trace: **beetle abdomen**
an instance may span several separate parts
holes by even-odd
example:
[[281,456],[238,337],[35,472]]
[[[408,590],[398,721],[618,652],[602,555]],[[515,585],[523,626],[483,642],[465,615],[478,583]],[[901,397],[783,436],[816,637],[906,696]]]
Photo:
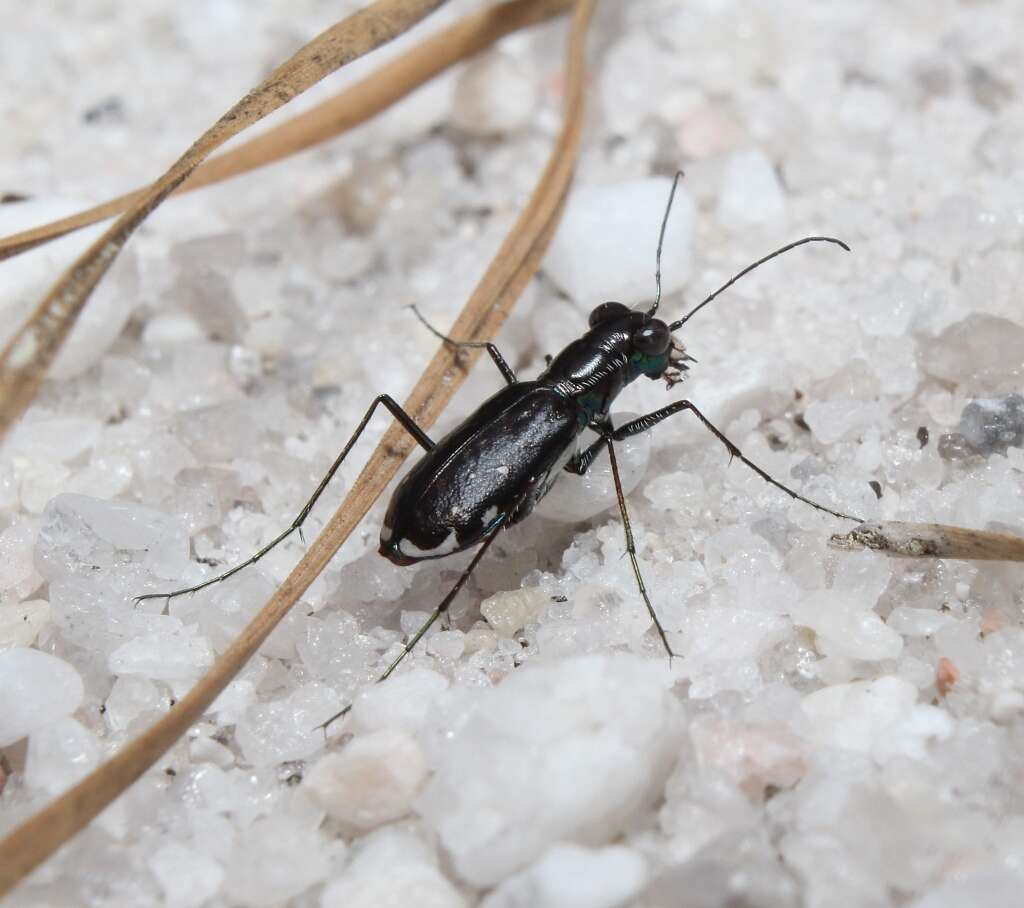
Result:
[[508,525],[526,516],[549,485],[548,474],[564,461],[565,452],[573,447],[579,429],[576,404],[547,387],[530,381],[503,388],[426,454],[398,485],[389,504],[381,532],[380,552],[398,565],[437,558],[475,546],[498,525]]

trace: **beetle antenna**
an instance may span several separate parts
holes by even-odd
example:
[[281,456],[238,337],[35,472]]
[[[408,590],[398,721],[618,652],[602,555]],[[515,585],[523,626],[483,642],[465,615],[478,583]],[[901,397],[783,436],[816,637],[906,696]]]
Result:
[[670,331],[674,331],[681,327],[695,314],[738,280],[768,261],[788,251],[805,244],[817,242],[823,242],[838,245],[847,252],[851,251],[850,247],[844,242],[836,238],[824,236],[810,236],[790,243],[761,258],[743,269],[707,297],[679,320],[670,324]]
[[662,250],[668,221],[678,183],[684,175],[684,171],[680,170],[675,174],[661,225],[656,253],[656,297],[652,306],[647,313],[647,317],[652,317],[656,312],[659,306],[662,294],[661,277],[661,264]]

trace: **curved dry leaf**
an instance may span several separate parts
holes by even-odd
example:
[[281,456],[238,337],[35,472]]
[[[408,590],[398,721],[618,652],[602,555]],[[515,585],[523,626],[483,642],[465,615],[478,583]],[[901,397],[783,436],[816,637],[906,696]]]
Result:
[[[393,423],[373,453],[342,504],[279,589],[194,688],[172,708],[168,714],[54,802],[0,841],[0,897],[80,830],[136,780],[201,717],[331,559],[397,471],[414,444],[406,433]],[[567,86],[562,128],[550,158],[527,205],[451,329],[456,336],[481,340],[493,337],[518,296],[538,268],[556,226],[566,198],[578,150],[583,120],[585,34],[593,12],[593,0],[576,0],[567,51]],[[454,394],[480,351],[468,351],[464,361],[442,344],[404,405],[424,428],[429,428]]]
[[70,266],[0,353],[0,438],[31,402],[48,369],[89,297],[131,235],[153,210],[177,188],[210,153],[249,126],[267,116],[335,70],[405,32],[446,0],[378,0],[374,3],[331,27],[307,44],[229,110],[180,157],[164,175],[138,196],[132,206]]
[[[484,50],[503,36],[551,18],[570,9],[571,0],[511,0],[496,6],[470,14],[332,98],[236,148],[216,156],[201,164],[172,195],[187,193],[267,165],[314,146],[362,124],[453,65]],[[54,222],[0,238],[0,262],[82,228],[113,217],[139,200],[146,189],[139,189]]]

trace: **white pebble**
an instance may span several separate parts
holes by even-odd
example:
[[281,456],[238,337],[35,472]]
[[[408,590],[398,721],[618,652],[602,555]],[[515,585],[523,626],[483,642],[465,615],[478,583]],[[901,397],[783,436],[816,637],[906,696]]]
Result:
[[813,593],[793,605],[790,615],[796,624],[811,628],[817,636],[816,648],[824,656],[839,656],[868,661],[876,661],[897,658],[903,650],[903,639],[897,631],[886,625],[875,611],[850,597],[834,590],[825,590]]
[[195,319],[185,312],[178,311],[158,314],[147,321],[142,336],[143,345],[151,348],[169,347],[205,340],[205,332]]
[[493,630],[485,626],[479,625],[470,629],[465,636],[465,654],[470,655],[480,652],[490,652],[494,650],[497,645],[498,639]]
[[291,760],[305,759],[320,750],[324,744],[323,730],[317,727],[339,711],[343,705],[334,691],[324,685],[313,682],[300,687],[288,697],[274,701],[258,703],[249,708],[236,727],[236,739],[248,764],[259,766]]
[[117,647],[108,658],[109,669],[114,674],[138,674],[152,679],[170,682],[193,680],[213,662],[213,651],[207,639],[199,635],[195,625],[183,626],[178,619],[168,616],[155,616],[155,627],[148,633],[140,634]]
[[407,908],[414,905],[418,908],[466,908],[468,903],[461,893],[433,866],[418,863],[389,865],[377,874],[347,874],[325,886],[320,908]]
[[893,609],[888,618],[887,623],[891,629],[905,636],[918,637],[926,637],[934,635],[940,629],[955,622],[950,614],[933,609],[900,606]]
[[73,713],[80,706],[84,693],[83,682],[75,668],[60,658],[33,649],[15,648],[0,653],[0,747],[9,745],[55,721]]
[[65,463],[73,460],[95,447],[103,428],[99,419],[71,416],[64,416],[35,420],[20,424],[13,430],[4,453],[41,459],[58,463]]
[[485,620],[502,636],[510,637],[539,616],[550,602],[550,596],[537,587],[500,592],[481,602],[480,611]]
[[966,908],[970,906],[989,908],[1019,908],[1021,901],[1021,877],[1016,859],[1010,867],[993,866],[969,869],[964,872],[950,871],[951,878],[933,888],[925,895],[909,904],[906,908]]
[[1024,327],[1009,319],[976,312],[970,312],[929,341],[922,351],[924,357],[923,366],[929,374],[952,385],[967,389],[972,393],[989,392],[998,387],[1013,390],[1019,389],[1020,356],[1019,352],[1024,342]]
[[188,566],[189,547],[188,536],[182,521],[152,509],[124,501],[108,501],[75,494],[61,494],[50,501],[45,510],[36,549],[36,563],[43,576],[50,581],[66,579],[74,574],[123,564],[126,555],[163,579],[179,579]]
[[31,600],[19,603],[0,604],[0,651],[16,647],[28,647],[34,642],[38,634],[50,621],[50,604],[44,600]]
[[424,641],[425,652],[443,662],[456,663],[465,649],[465,635],[458,629],[445,630],[430,634]]
[[[385,145],[394,141],[409,142],[418,136],[422,136],[443,123],[450,117],[454,100],[455,74],[448,72],[435,77],[419,87],[416,93],[417,103],[389,106],[371,122],[373,144]],[[409,192],[403,191],[403,201],[408,202]]]
[[624,904],[642,888],[647,878],[647,864],[642,855],[626,847],[619,846],[591,849],[568,843],[558,843],[550,848],[538,861],[525,870],[505,880],[481,902],[481,908],[613,908]]
[[105,701],[104,717],[109,727],[115,731],[124,731],[136,718],[145,713],[157,710],[167,705],[167,698],[151,680],[140,675],[126,674],[116,679]]
[[608,118],[610,127],[629,141],[635,141],[635,133],[645,120],[657,114],[659,108],[665,101],[666,89],[677,83],[668,74],[672,72],[677,61],[657,36],[640,31],[620,37],[607,52],[597,75],[604,115]]
[[29,742],[25,773],[25,781],[33,788],[54,795],[66,790],[98,765],[102,754],[99,738],[75,719],[66,717],[32,732]]
[[876,286],[869,287],[869,291],[858,295],[850,307],[857,313],[858,321],[867,335],[878,337],[902,337],[906,335],[913,321],[923,312],[935,307],[937,301],[926,287],[910,281],[901,275],[889,275]]
[[306,776],[304,785],[318,803],[334,818],[356,829],[367,830],[403,816],[407,813],[427,774],[427,764],[423,753],[416,740],[404,732],[385,730],[355,737],[341,752],[329,753],[320,759]]
[[873,86],[859,85],[852,85],[848,88],[838,112],[841,122],[855,132],[873,133],[882,132],[890,127],[898,112],[891,93]]
[[871,550],[864,550],[839,559],[835,566],[832,587],[836,591],[854,600],[866,608],[873,608],[888,585],[893,575],[893,561],[886,558],[880,558]]
[[525,665],[496,688],[475,691],[458,726],[437,744],[436,772],[417,804],[421,817],[437,831],[459,875],[475,886],[493,885],[537,858],[554,843],[585,835],[588,843],[597,844],[615,839],[643,806],[659,795],[678,748],[677,701],[670,694],[673,677],[662,660],[644,660],[621,653]]
[[60,464],[42,459],[32,459],[19,470],[20,483],[19,496],[22,507],[30,514],[41,514],[47,506],[51,499],[59,493],[69,481],[72,474],[70,469]]
[[431,707],[449,687],[450,683],[443,675],[429,669],[414,668],[389,678],[385,683],[364,687],[353,704],[350,721],[350,729],[369,731],[384,729],[398,729],[413,733],[420,729],[428,719]]
[[695,699],[705,699],[725,690],[752,690],[761,686],[762,682],[758,661],[763,654],[784,637],[789,625],[784,618],[769,613],[736,607],[698,607],[687,608],[682,616],[680,652],[684,655],[678,667],[691,682],[690,696]]
[[193,848],[187,847],[177,842],[171,842],[160,847],[148,858],[147,863],[163,892],[168,908],[197,908],[217,893],[224,879],[224,868],[209,855]]
[[780,180],[770,159],[761,150],[736,151],[728,157],[722,188],[717,204],[716,217],[727,230],[740,233],[751,228],[762,227],[776,229],[783,227],[786,219],[786,205]]
[[706,715],[698,718],[691,724],[690,731],[695,757],[701,766],[729,777],[749,797],[758,801],[762,800],[768,787],[789,788],[795,785],[806,773],[805,744],[782,723],[744,724]]
[[679,137],[680,149],[687,157],[696,159],[709,158],[732,150],[745,139],[743,129],[730,114],[715,104],[703,104],[690,110],[680,119],[677,133]]
[[1016,689],[1004,689],[995,694],[992,698],[988,712],[994,721],[1004,723],[1014,720],[1024,712],[1024,692]]
[[941,740],[951,735],[953,724],[948,714],[935,707],[917,704],[918,691],[912,683],[894,676],[884,676],[873,681],[856,682],[831,686],[805,696],[802,701],[803,712],[813,721],[812,736],[820,746],[873,754],[880,758],[896,754],[921,759],[928,740]]
[[452,121],[465,131],[477,136],[493,136],[517,131],[530,122],[536,110],[536,87],[534,83],[534,71],[506,54],[494,52],[474,59],[463,68],[456,83],[452,113]]
[[210,737],[202,736],[193,740],[189,745],[189,757],[194,764],[205,763],[211,763],[221,768],[228,768],[234,765],[235,761],[234,753],[229,748]]
[[209,710],[221,724],[235,725],[254,701],[256,697],[254,681],[243,678],[232,681],[218,697]]
[[225,890],[231,892],[231,902],[257,908],[270,908],[288,901],[326,878],[330,864],[323,837],[313,825],[286,814],[260,817],[239,836],[226,870]]
[[[628,305],[652,301],[655,295],[654,254],[671,183],[668,178],[659,177],[601,186],[584,187],[572,193],[544,263],[544,271],[570,297],[588,310],[602,301],[617,300]],[[669,295],[682,288],[689,275],[689,264],[695,224],[695,206],[682,184],[677,190],[666,233],[662,262],[663,294]]]
[[[335,244],[325,245],[322,249],[317,261],[318,269],[323,275],[337,281],[350,281],[371,268],[375,261],[377,252],[372,243],[361,237],[346,236]],[[257,368],[258,359],[256,363],[246,364],[251,372]],[[238,348],[240,356],[251,352],[245,348]]]
[[405,908],[414,904],[418,908],[465,908],[467,900],[437,868],[435,856],[429,846],[409,829],[396,825],[382,828],[362,839],[354,856],[342,875],[327,884],[322,895],[321,908]]
[[825,401],[815,401],[806,408],[804,416],[807,423],[816,438],[823,444],[830,445],[854,433],[879,424],[881,417],[881,409],[877,403],[846,399],[834,399]]

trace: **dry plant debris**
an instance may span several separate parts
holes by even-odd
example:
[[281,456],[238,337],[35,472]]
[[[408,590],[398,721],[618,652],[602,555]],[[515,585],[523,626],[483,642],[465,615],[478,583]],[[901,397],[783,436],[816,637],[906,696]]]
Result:
[[832,547],[845,551],[874,550],[894,557],[917,558],[942,558],[962,560],[975,560],[1024,561],[1024,538],[1010,534],[938,524],[884,521],[863,523],[847,533],[831,535],[829,542]]

